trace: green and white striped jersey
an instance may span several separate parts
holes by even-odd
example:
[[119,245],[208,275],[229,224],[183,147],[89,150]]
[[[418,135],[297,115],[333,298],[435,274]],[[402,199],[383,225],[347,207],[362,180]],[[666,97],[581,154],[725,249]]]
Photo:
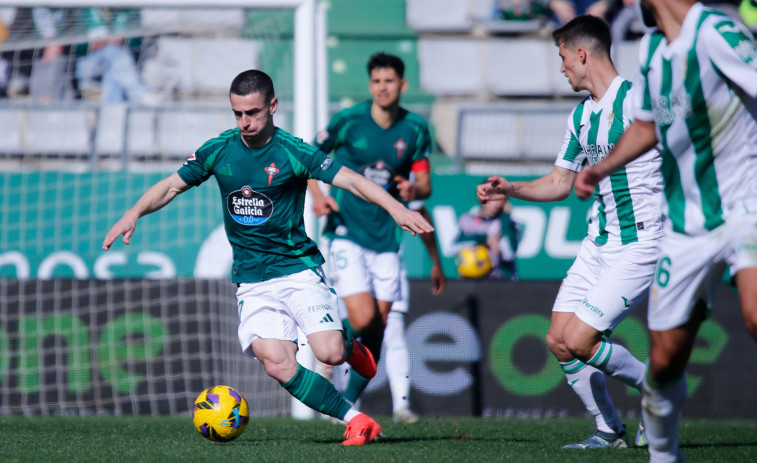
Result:
[[634,117],[646,121],[654,121],[662,149],[662,165],[669,216],[674,231],[694,235],[714,229],[723,223],[729,211],[749,201],[757,201],[757,94],[757,49],[750,33],[728,16],[697,3],[688,12],[678,37],[670,44],[660,31],[645,35],[640,45],[639,68],[635,85],[640,91],[634,95]]
[[[588,229],[589,236],[597,243],[629,244],[634,242],[655,239],[661,237],[663,216],[662,177],[659,171],[660,157],[658,150],[652,150],[601,181],[597,186]],[[618,76],[597,103],[589,96],[574,109],[568,119],[568,126],[561,150],[554,165],[578,172],[587,161],[592,166],[602,161],[614,148],[620,136],[630,126],[631,92],[631,83]]]

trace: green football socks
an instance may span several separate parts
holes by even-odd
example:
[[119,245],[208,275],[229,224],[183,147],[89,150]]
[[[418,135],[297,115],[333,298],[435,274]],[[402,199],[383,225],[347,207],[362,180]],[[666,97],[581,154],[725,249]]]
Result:
[[316,373],[298,364],[298,369],[294,377],[285,383],[280,383],[282,387],[286,390],[293,396],[309,407],[322,413],[340,419],[344,419],[351,406],[339,393],[334,387],[332,383]]

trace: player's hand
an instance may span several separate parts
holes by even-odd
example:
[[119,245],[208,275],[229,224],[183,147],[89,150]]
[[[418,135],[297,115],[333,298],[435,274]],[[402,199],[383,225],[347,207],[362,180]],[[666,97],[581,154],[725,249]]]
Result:
[[403,230],[411,232],[414,236],[418,233],[430,233],[434,231],[434,227],[418,212],[403,208],[404,210],[399,216],[395,217],[395,221]]
[[436,296],[440,295],[444,291],[446,284],[446,280],[442,268],[438,266],[433,265],[431,271],[432,294]]
[[592,167],[588,167],[577,174],[574,184],[575,195],[582,199],[586,199],[592,196],[594,193],[595,188],[601,179],[601,176],[597,175]]
[[102,246],[102,250],[109,250],[114,241],[120,236],[123,235],[123,241],[126,245],[130,244],[130,239],[134,232],[136,227],[137,218],[127,213],[113,226],[106,236]]
[[324,196],[323,199],[314,199],[312,208],[316,216],[320,217],[340,210],[334,198],[330,196]]
[[396,184],[399,194],[403,201],[408,202],[414,200],[416,197],[416,191],[415,184],[411,182],[407,179],[399,175],[394,177],[394,180]]
[[507,198],[505,193],[510,183],[502,177],[498,176],[490,176],[487,183],[483,183],[477,186],[477,198],[481,203],[485,203],[491,200],[503,200]]

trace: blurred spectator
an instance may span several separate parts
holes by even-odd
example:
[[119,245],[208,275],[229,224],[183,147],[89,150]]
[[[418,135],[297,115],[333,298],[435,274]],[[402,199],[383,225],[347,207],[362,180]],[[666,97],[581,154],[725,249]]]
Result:
[[622,6],[613,19],[611,23],[611,33],[612,43],[616,44],[623,40],[631,40],[640,38],[644,34],[644,29],[640,19],[636,6],[636,0],[622,0]]
[[490,201],[460,216],[458,222],[459,232],[454,245],[458,255],[456,259],[459,277],[474,279],[482,278],[516,280],[517,276],[515,256],[520,235],[520,226],[511,219],[511,204],[508,200]]
[[547,17],[548,9],[548,0],[497,0],[495,15],[495,20],[522,21],[537,19],[543,19]]
[[55,42],[67,18],[68,10],[64,9],[53,9],[45,7],[33,7],[32,16],[35,28],[40,37],[44,39],[46,44],[42,51],[42,56],[34,59],[31,70],[29,84],[29,93],[35,103],[44,104],[69,100],[74,98],[73,88],[71,84],[69,68],[69,58],[70,48]]
[[549,8],[553,14],[553,18],[560,27],[577,16],[583,14],[587,14],[598,17],[610,22],[611,16],[616,5],[614,0],[549,0]]
[[[6,68],[4,76],[4,93],[11,97],[28,94],[29,81],[32,62],[35,52],[32,48],[23,50],[7,50],[2,53],[2,59]],[[30,8],[3,8],[0,12],[4,26],[8,32],[7,43],[10,43],[24,31],[28,31],[35,34]]]
[[158,104],[160,100],[141,79],[134,56],[124,42],[124,35],[129,25],[131,10],[113,10],[97,8],[90,8],[85,10],[87,26],[87,36],[90,41],[89,52],[77,60],[75,73],[79,89],[84,95],[100,92],[100,101],[104,103],[114,103],[128,101],[148,105]]
[[[10,32],[8,26],[12,21],[15,16],[15,9],[11,8],[0,9],[0,44],[2,44],[8,36]],[[8,60],[4,57],[0,55],[0,98],[5,98],[7,95],[7,90],[9,75]]]

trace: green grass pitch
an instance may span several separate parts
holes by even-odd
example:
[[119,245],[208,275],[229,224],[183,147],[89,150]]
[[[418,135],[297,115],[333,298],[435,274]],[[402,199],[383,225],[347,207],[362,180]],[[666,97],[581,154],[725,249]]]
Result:
[[[298,421],[287,418],[253,418],[243,435],[233,442],[221,444],[206,440],[193,428],[190,416],[175,417],[0,417],[0,462],[211,462],[224,461],[281,462],[426,462],[441,463],[494,461],[501,462],[646,462],[649,458],[646,449],[633,448],[592,451],[562,450],[561,445],[586,438],[593,428],[590,420],[573,418],[533,419],[427,418],[414,425],[393,424],[389,418],[377,418],[384,429],[384,435],[378,442],[362,447],[344,447],[340,445],[343,427],[324,420]],[[757,462],[757,420],[702,420],[684,419],[681,430],[681,443],[690,462]],[[629,420],[626,424],[635,431],[638,422]]]

